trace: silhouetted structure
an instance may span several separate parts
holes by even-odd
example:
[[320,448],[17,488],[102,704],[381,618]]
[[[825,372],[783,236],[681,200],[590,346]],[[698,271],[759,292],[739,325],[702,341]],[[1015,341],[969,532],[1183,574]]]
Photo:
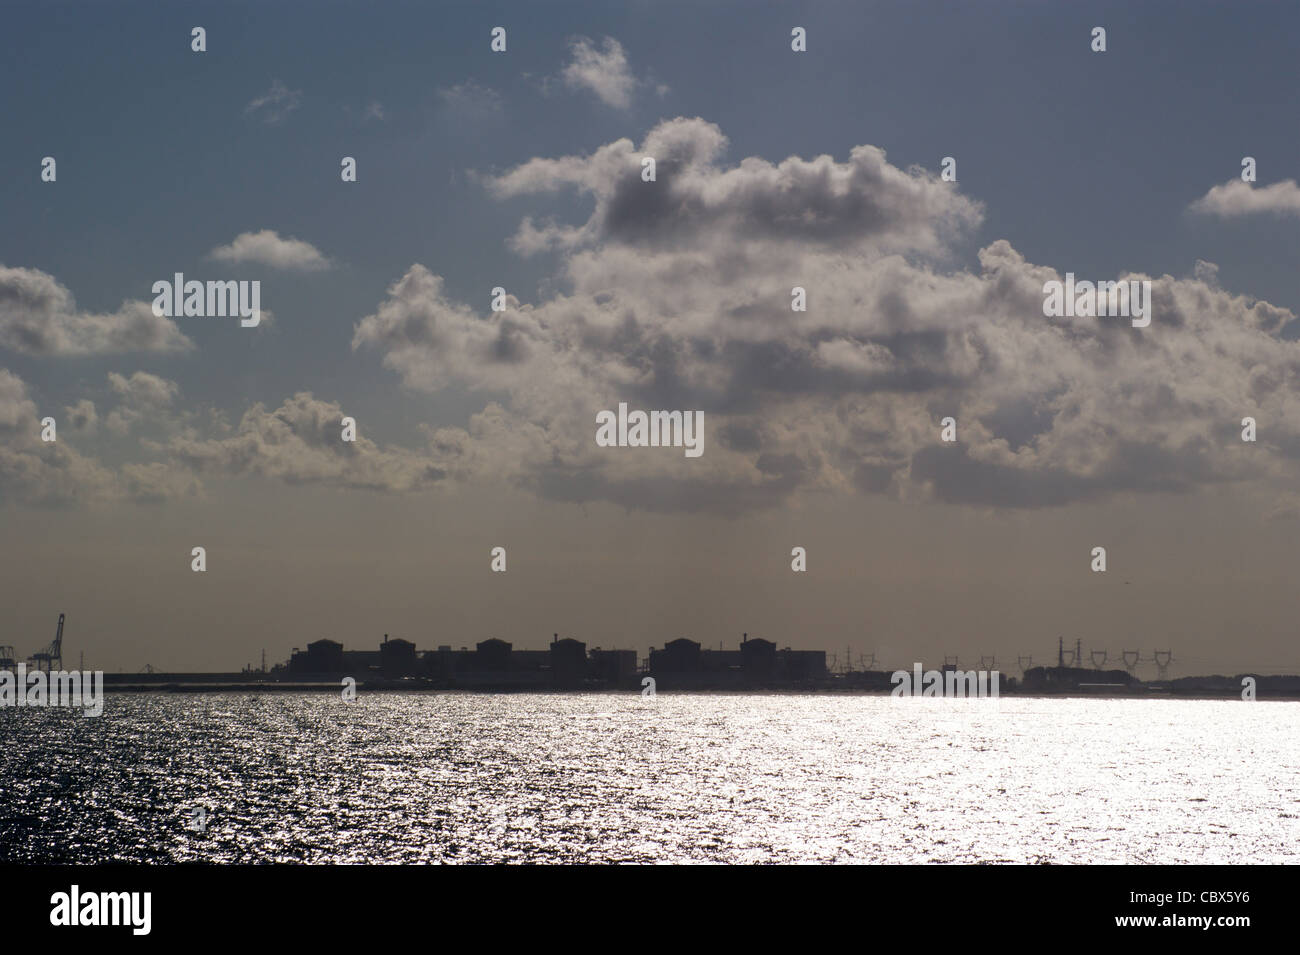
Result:
[[474,669],[484,672],[504,672],[510,670],[510,660],[512,644],[494,637],[477,644],[473,663]]
[[62,658],[61,654],[63,633],[66,614],[60,613],[58,619],[55,639],[44,650],[36,652],[32,657],[35,669],[40,670],[44,663],[44,669],[48,672],[52,669],[62,669]]
[[324,638],[308,644],[305,651],[294,650],[290,660],[289,669],[291,673],[299,674],[310,673],[330,674],[344,672],[343,644]]
[[1019,687],[1026,692],[1042,693],[1116,691],[1124,691],[1141,687],[1142,683],[1125,670],[1100,670],[1077,667],[1058,666],[1054,667],[1034,667],[1025,671]]
[[[295,648],[283,674],[287,679],[334,680],[346,675],[378,687],[390,681],[441,688],[491,689],[602,688],[639,688],[641,675],[635,650],[588,650],[584,642],[555,634],[547,650],[515,650],[511,643],[494,637],[481,641],[472,649],[440,645],[436,650],[420,653],[411,641],[385,636],[377,651],[345,650],[342,644],[329,639],[315,640],[303,652]],[[815,685],[827,678],[826,652],[779,649],[773,641],[744,635],[739,650],[703,649],[700,643],[683,637],[671,641],[661,650],[650,649],[648,673],[667,680],[666,687],[713,689]]]
[[571,686],[581,685],[588,677],[586,647],[584,643],[571,638],[559,639],[556,634],[549,651],[549,664],[553,681],[556,685]]
[[749,639],[747,633],[743,635],[740,652],[742,668],[749,679],[764,680],[774,678],[777,668],[777,647],[775,643],[761,638]]
[[604,650],[596,648],[589,653],[590,675],[594,681],[613,686],[622,686],[637,683],[637,654],[635,650]]
[[380,667],[385,676],[398,677],[414,675],[419,668],[415,644],[400,638],[389,640],[386,634],[380,649]]
[[826,651],[796,651],[789,648],[778,650],[775,643],[761,638],[750,638],[745,633],[738,651],[702,649],[697,642],[684,638],[671,641],[660,651],[650,650],[649,673],[666,688],[701,689],[717,689],[805,684],[827,679]]
[[697,673],[701,671],[701,644],[686,638],[680,638],[667,642],[662,650],[657,651],[652,648],[649,655],[651,672],[668,674],[681,673]]
[[803,682],[824,680],[827,676],[826,652],[819,650],[798,651],[787,648],[778,652],[778,675],[789,681]]

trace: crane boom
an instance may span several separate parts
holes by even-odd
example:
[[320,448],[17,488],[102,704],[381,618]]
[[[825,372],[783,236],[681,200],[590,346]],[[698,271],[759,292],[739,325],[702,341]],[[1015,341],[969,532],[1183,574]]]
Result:
[[60,613],[58,621],[55,639],[45,650],[35,653],[32,658],[38,670],[43,662],[48,673],[56,664],[61,670],[62,664],[61,646],[65,619],[65,614]]

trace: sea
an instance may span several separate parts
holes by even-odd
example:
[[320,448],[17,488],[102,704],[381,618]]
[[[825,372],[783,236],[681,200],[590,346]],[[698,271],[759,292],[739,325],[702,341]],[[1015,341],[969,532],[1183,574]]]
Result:
[[900,699],[879,695],[560,693],[487,695],[463,693],[361,693],[350,703],[331,693],[110,693],[100,718],[61,709],[0,709],[0,862],[454,863],[1293,863],[1300,859],[1300,710],[1298,702],[1036,698]]

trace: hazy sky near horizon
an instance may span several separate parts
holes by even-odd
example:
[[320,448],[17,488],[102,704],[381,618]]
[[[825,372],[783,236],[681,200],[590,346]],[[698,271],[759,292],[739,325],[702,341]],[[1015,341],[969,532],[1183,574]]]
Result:
[[[428,647],[497,638],[540,649],[555,631],[595,646],[648,648],[678,636],[734,647],[744,631],[795,647],[876,655],[884,667],[992,655],[1010,672],[1020,654],[1052,662],[1058,635],[1108,653],[1172,648],[1176,673],[1300,670],[1293,568],[1300,566],[1300,322],[1300,135],[1290,117],[1300,10],[1266,3],[782,3],[6,4],[0,115],[0,509],[3,643],[27,656],[51,639],[58,612],[69,614],[64,653],[104,669],[234,669],[326,636],[368,649],[389,633]],[[1044,317],[1042,283],[1065,278],[1151,281],[1154,320]],[[705,449],[597,447],[594,415],[623,401],[633,409],[703,411]],[[153,284],[180,272],[189,280],[260,280],[264,320],[153,315]],[[791,287],[807,288],[807,312],[791,311]],[[490,571],[490,550],[506,547],[507,572]],[[792,547],[807,548],[807,572],[791,572]],[[791,27],[807,29],[807,52],[791,51]],[[341,441],[342,416],[356,418],[358,441]],[[356,157],[357,182],[341,181],[342,157]],[[940,441],[941,418],[952,415],[959,440]],[[507,29],[507,52],[489,49],[494,26]],[[1107,52],[1090,50],[1094,26],[1107,28]],[[641,157],[656,157],[656,182],[641,180]],[[57,419],[57,442],[40,440],[44,416]],[[191,571],[192,547],[207,549],[207,571]],[[1244,416],[1257,419],[1258,441],[1241,441]],[[1107,572],[1090,570],[1095,546],[1107,548]],[[940,180],[944,156],[956,158],[957,182]],[[1245,156],[1256,159],[1258,182],[1240,181]],[[191,51],[193,26],[205,27],[207,52]],[[504,312],[489,307],[496,286],[510,295]]]

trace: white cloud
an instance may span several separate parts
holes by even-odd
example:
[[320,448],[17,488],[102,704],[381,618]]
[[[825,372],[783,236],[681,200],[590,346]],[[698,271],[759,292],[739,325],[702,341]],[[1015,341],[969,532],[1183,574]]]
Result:
[[[1201,262],[1191,277],[1119,275],[1153,282],[1154,320],[1143,330],[1116,319],[1049,320],[1043,316],[1043,282],[1063,277],[1054,269],[1030,263],[1004,239],[985,246],[975,270],[939,268],[982,215],[981,207],[930,173],[894,168],[875,146],[855,146],[847,158],[720,161],[727,141],[711,123],[677,118],[653,128],[639,149],[622,139],[581,157],[535,158],[486,183],[502,198],[572,188],[593,201],[585,223],[524,223],[513,242],[524,253],[547,247],[561,252],[560,295],[483,316],[447,297],[440,277],[416,264],[357,327],[352,347],[377,349],[406,386],[428,392],[451,386],[495,396],[463,429],[441,428],[431,449],[448,475],[500,478],[558,500],[609,500],[634,507],[738,511],[785,502],[805,492],[880,492],[1002,507],[1052,506],[1124,492],[1184,491],[1241,481],[1274,492],[1294,484],[1300,452],[1300,344],[1280,334],[1291,312],[1220,288],[1213,265]],[[623,401],[635,408],[704,410],[706,454],[690,462],[675,454],[610,452],[593,445],[595,413]],[[1268,437],[1252,447],[1240,441],[1240,419],[1247,414],[1268,422]],[[958,419],[960,443],[941,445],[938,421],[949,414]],[[657,183],[640,181],[639,155],[661,156]],[[790,289],[799,284],[810,293],[807,313],[790,311]]]
[[568,87],[589,90],[607,105],[617,109],[627,109],[631,104],[633,92],[638,84],[631,73],[626,53],[620,43],[612,37],[605,37],[599,49],[588,37],[578,37],[570,43],[570,60],[561,71],[561,77]]
[[172,405],[179,393],[179,387],[176,383],[149,373],[137,371],[129,378],[117,373],[109,373],[108,378],[111,389],[132,407],[163,408]]
[[[857,251],[940,252],[949,240],[981,221],[982,206],[931,175],[890,166],[882,149],[858,145],[843,164],[824,154],[808,161],[793,156],[777,164],[752,157],[729,169],[719,164],[728,142],[718,127],[699,118],[663,121],[648,133],[639,148],[629,139],[619,139],[586,156],[533,159],[488,182],[489,189],[500,198],[572,188],[595,199],[595,210],[582,227],[524,222],[512,243],[523,255],[549,247],[574,249],[600,244],[652,249],[663,248],[721,251],[720,243],[733,251],[778,246],[797,253],[805,244],[817,252],[847,245]],[[656,157],[656,183],[641,181],[641,158]]]
[[330,261],[311,244],[295,238],[283,238],[275,231],[265,229],[257,232],[246,232],[237,236],[230,244],[213,249],[208,255],[215,260],[241,264],[254,263],[285,270],[320,271],[330,268]]
[[0,504],[15,501],[27,504],[56,505],[107,499],[120,494],[112,472],[78,453],[60,433],[60,440],[46,443],[40,439],[40,415],[21,378],[6,369],[0,368]]
[[1247,182],[1238,179],[1211,188],[1207,194],[1190,204],[1190,211],[1225,218],[1268,213],[1279,215],[1300,215],[1300,188],[1294,180],[1286,180],[1258,188]]
[[266,477],[292,484],[317,484],[377,491],[402,492],[423,489],[441,481],[447,476],[430,455],[401,448],[382,448],[360,433],[354,442],[342,441],[342,408],[336,403],[317,399],[303,391],[284,401],[279,408],[269,412],[259,403],[245,413],[233,435],[205,438],[193,435],[174,438],[165,447],[172,461],[201,474]]
[[[1043,316],[1043,285],[1066,271],[1030,262],[1006,240],[990,241],[965,268],[956,252],[983,217],[982,206],[929,172],[894,167],[875,146],[858,145],[844,157],[724,160],[728,141],[713,124],[683,117],[655,125],[638,147],[624,138],[580,156],[534,158],[485,182],[493,195],[513,198],[571,188],[587,204],[574,222],[523,221],[512,242],[520,252],[551,250],[559,263],[547,286],[564,290],[532,305],[511,297],[503,313],[480,312],[450,297],[440,275],[413,264],[355,327],[352,348],[377,352],[406,387],[426,393],[450,387],[481,396],[481,409],[458,426],[426,429],[423,447],[380,446],[362,433],[354,445],[341,441],[341,406],[301,391],[272,410],[255,404],[232,429],[202,429],[176,411],[175,384],[145,373],[109,378],[123,419],[149,412],[168,426],[164,462],[139,463],[108,477],[94,463],[68,456],[47,476],[47,453],[33,444],[35,409],[14,377],[0,378],[0,431],[11,421],[25,429],[0,458],[0,492],[39,493],[38,482],[152,500],[193,492],[202,475],[242,476],[405,494],[451,483],[502,481],[556,501],[611,501],[628,507],[730,514],[797,503],[806,494],[880,494],[1004,508],[1047,507],[1129,493],[1187,492],[1238,484],[1285,509],[1300,460],[1300,343],[1283,330],[1296,318],[1290,311],[1222,288],[1214,264],[1198,261],[1188,277],[1115,275],[1152,282],[1153,321],[1143,330],[1117,319],[1048,319]],[[595,446],[595,414],[623,402],[646,410],[703,410],[704,455],[694,460],[666,449],[614,450]],[[639,157],[648,151],[660,158],[656,183],[641,182]],[[1258,444],[1240,441],[1240,420],[1249,414],[1260,423]],[[957,419],[958,443],[939,442],[939,420]],[[791,312],[790,289],[808,289],[808,312]]]
[[120,435],[125,434],[137,423],[147,420],[169,422],[168,412],[181,391],[175,382],[138,370],[129,379],[118,373],[109,373],[108,380],[110,388],[119,399],[119,406],[111,411],[105,419],[106,426],[110,432]]
[[9,268],[0,265],[0,347],[26,354],[46,356],[85,356],[127,352],[182,352],[194,347],[171,319],[154,315],[150,302],[125,301],[115,312],[100,314],[83,312],[77,308],[71,292],[50,275],[35,269]]

